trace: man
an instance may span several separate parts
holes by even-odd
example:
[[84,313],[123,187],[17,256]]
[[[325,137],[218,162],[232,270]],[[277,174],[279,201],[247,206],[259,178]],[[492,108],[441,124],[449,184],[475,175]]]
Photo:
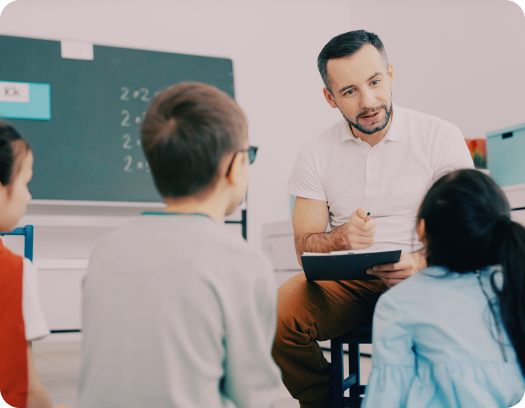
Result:
[[224,227],[223,218],[234,211],[246,193],[249,176],[249,165],[255,158],[256,148],[248,146],[246,117],[239,106],[228,95],[214,87],[198,83],[183,83],[163,91],[151,103],[142,126],[142,144],[157,188],[167,205],[162,213],[148,213],[105,237],[94,250],[83,289],[83,346],[78,405],[83,408],[142,408],[146,407],[223,408],[230,407],[273,408],[279,396],[280,375],[271,355],[276,323],[276,290],[271,266],[261,252],[248,246],[241,236]]
[[[474,167],[460,129],[446,121],[394,105],[391,92],[395,78],[393,66],[389,64],[383,44],[377,35],[361,30],[342,34],[330,40],[318,56],[318,67],[325,85],[324,95],[330,107],[339,109],[344,118],[308,143],[300,152],[292,175],[290,192],[297,196],[293,217],[296,252],[299,260],[303,252],[328,252],[342,250],[381,250],[402,249],[399,263],[374,267],[369,272],[380,279],[365,281],[329,281],[307,282],[303,274],[297,275],[279,287],[278,304],[278,326],[272,355],[282,371],[284,383],[293,397],[300,401],[301,407],[331,407],[330,366],[316,342],[330,339],[361,326],[370,326],[376,301],[383,292],[426,267],[425,251],[417,242],[415,231],[416,214],[424,194],[433,181],[446,172],[456,169]],[[368,211],[372,217],[365,223]]]

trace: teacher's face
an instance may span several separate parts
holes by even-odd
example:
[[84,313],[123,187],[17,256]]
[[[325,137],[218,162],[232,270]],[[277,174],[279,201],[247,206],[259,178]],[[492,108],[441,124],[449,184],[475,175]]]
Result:
[[334,108],[338,108],[349,123],[361,133],[370,135],[382,130],[387,126],[391,115],[392,99],[391,89],[394,83],[394,72],[391,64],[387,67],[382,55],[373,45],[366,44],[352,56],[329,60],[327,64],[327,71],[331,89],[324,88],[324,95],[329,104]]

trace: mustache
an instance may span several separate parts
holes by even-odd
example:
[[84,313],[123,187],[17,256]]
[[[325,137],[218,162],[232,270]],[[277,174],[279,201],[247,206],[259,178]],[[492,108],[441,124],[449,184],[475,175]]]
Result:
[[381,110],[381,109],[385,109],[386,111],[386,104],[381,104],[383,105],[379,106],[376,108],[369,109],[361,113],[357,116],[357,119],[362,118],[360,117],[371,115],[369,114],[375,113]]

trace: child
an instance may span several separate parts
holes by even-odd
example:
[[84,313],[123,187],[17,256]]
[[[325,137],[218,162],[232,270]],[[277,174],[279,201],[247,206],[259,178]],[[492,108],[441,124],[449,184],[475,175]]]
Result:
[[106,236],[93,251],[83,289],[83,345],[79,402],[80,408],[141,408],[148,407],[217,408],[221,407],[266,408],[274,406],[279,396],[280,373],[271,356],[271,349],[276,328],[276,292],[272,268],[261,252],[247,245],[240,234],[229,230],[223,223],[224,217],[234,212],[246,193],[250,163],[254,160],[256,149],[248,146],[246,118],[239,106],[226,94],[214,87],[197,83],[183,83],[165,90],[154,99],[146,114],[142,127],[142,145],[157,188],[167,205],[163,212],[143,214],[140,218]]
[[[52,404],[49,395],[38,377],[29,341],[40,339],[49,333],[38,298],[37,283],[37,272],[30,261],[14,254],[4,246],[0,239],[0,393],[5,402],[17,408],[51,408]],[[25,212],[27,203],[31,198],[27,185],[32,177],[33,156],[26,141],[11,127],[0,123],[0,231],[12,231]],[[64,404],[61,408],[67,408]]]
[[417,230],[420,241],[426,245],[428,268],[391,289],[381,296],[375,311],[373,325],[373,366],[363,403],[363,408],[409,408],[510,407],[518,403],[524,395],[525,351],[525,228],[509,219],[509,206],[500,188],[487,176],[477,170],[460,170],[441,177],[429,190],[419,210]]

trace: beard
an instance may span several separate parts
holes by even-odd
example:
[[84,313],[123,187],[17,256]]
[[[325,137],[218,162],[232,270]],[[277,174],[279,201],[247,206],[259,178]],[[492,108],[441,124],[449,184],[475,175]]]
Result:
[[356,119],[356,124],[350,120],[341,112],[343,116],[350,125],[358,130],[362,133],[367,135],[371,135],[375,133],[384,129],[388,124],[390,120],[391,115],[393,106],[392,102],[388,110],[386,104],[381,105],[378,109],[385,109],[386,113],[384,120],[380,123],[374,124],[372,128],[367,128],[363,126],[358,123],[359,118],[363,116],[367,116],[370,111],[365,111],[358,115]]

